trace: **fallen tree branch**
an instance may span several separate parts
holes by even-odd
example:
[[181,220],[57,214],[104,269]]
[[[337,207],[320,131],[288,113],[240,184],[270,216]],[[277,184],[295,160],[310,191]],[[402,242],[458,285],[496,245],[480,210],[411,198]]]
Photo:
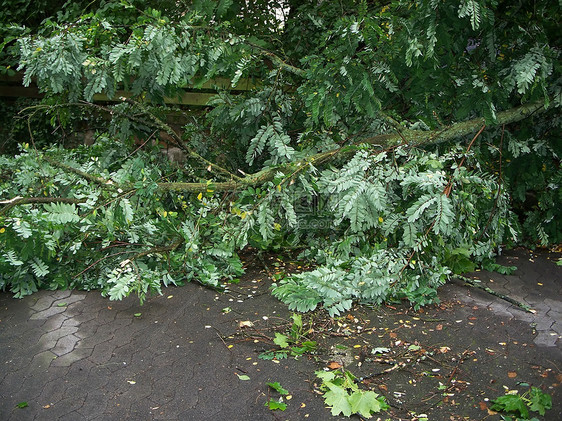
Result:
[[165,192],[175,191],[176,192],[195,192],[218,191],[234,191],[245,187],[246,183],[242,183],[232,181],[232,182],[203,183],[175,182],[157,183],[158,189]]
[[[291,177],[310,165],[318,166],[338,156],[349,155],[356,152],[361,144],[379,145],[383,148],[393,148],[404,145],[404,146],[417,147],[429,144],[445,142],[472,133],[480,128],[480,134],[485,123],[483,117],[454,124],[442,130],[428,131],[422,131],[406,130],[400,133],[381,135],[364,139],[352,145],[348,145],[337,149],[308,156],[300,160],[263,169],[253,174],[249,174],[242,178],[234,175],[227,170],[212,163],[194,152],[191,156],[210,166],[210,168],[230,177],[231,181],[221,182],[214,182],[210,181],[198,182],[157,183],[158,189],[162,191],[190,192],[215,191],[230,191],[243,190],[248,187],[260,185],[272,180],[279,172]],[[523,120],[534,113],[545,111],[544,104],[537,102],[497,113],[497,123],[503,125]],[[86,173],[71,166],[59,162],[44,155],[44,159],[52,165],[80,176],[105,188],[120,188],[110,180],[109,180]],[[166,124],[160,121],[162,129],[171,130]],[[175,140],[181,140],[174,131]],[[9,211],[5,207],[0,214]],[[130,186],[126,188],[120,187],[124,190],[131,190]]]
[[[385,134],[363,139],[360,143],[365,143],[383,146],[384,147],[395,146],[406,143],[411,146],[422,146],[427,144],[440,143],[446,142],[472,133],[486,124],[485,118],[478,118],[456,123],[442,129],[430,131],[410,130],[404,130],[399,134]],[[524,119],[537,112],[545,112],[544,103],[540,102],[534,102],[497,113],[496,124],[498,126],[510,124]]]

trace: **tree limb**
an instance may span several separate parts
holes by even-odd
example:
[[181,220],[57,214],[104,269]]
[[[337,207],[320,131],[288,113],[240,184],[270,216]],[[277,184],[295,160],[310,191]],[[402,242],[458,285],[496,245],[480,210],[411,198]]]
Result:
[[[399,134],[384,134],[364,139],[352,145],[348,145],[337,149],[308,156],[300,160],[263,169],[253,174],[249,174],[242,178],[232,175],[229,171],[219,167],[197,154],[193,157],[200,159],[224,173],[236,177],[232,181],[220,182],[185,182],[157,183],[158,189],[162,191],[190,192],[221,191],[231,191],[242,190],[251,186],[257,186],[272,180],[279,171],[291,177],[302,169],[310,165],[317,166],[337,156],[345,156],[356,152],[361,144],[379,145],[382,149],[404,145],[413,147],[446,142],[467,135],[481,128],[486,123],[482,117],[454,124],[444,129],[429,131],[406,130]],[[497,124],[504,125],[522,120],[536,112],[545,111],[544,104],[536,102],[501,112],[497,114]],[[50,158],[44,157],[47,162],[64,170],[72,172],[104,187],[118,187],[109,180],[94,176]],[[0,211],[1,215],[8,211],[7,206]],[[51,198],[51,201],[63,201],[63,199]],[[23,204],[19,202],[15,204]]]
[[247,43],[253,48],[257,49],[260,54],[270,58],[278,67],[303,78],[306,74],[306,71],[289,64],[288,64],[275,54],[253,43],[249,42]]
[[120,187],[112,181],[100,177],[94,176],[85,172],[63,163],[57,161],[47,156],[43,155],[43,159],[53,166],[57,167],[66,171],[71,172],[82,177],[87,180],[100,185],[105,188],[116,188]]

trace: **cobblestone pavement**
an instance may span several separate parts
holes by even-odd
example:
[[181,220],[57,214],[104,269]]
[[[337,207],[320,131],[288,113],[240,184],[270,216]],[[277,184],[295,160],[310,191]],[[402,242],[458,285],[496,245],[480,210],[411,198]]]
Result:
[[519,268],[511,275],[503,275],[486,271],[467,274],[467,277],[480,281],[481,285],[529,306],[533,313],[523,311],[517,306],[483,291],[472,290],[468,293],[451,287],[443,297],[451,297],[450,292],[456,291],[455,297],[466,303],[488,308],[497,315],[528,323],[536,333],[534,343],[539,346],[562,348],[562,268],[556,272],[548,261],[554,258],[543,253],[537,255],[524,249],[519,248],[511,251],[507,254],[498,258],[498,263],[507,266],[515,266]]
[[[0,420],[196,420],[329,419],[329,412],[310,386],[318,365],[312,359],[284,360],[277,364],[257,359],[261,345],[250,341],[226,343],[223,338],[237,333],[240,320],[257,320],[265,326],[289,315],[286,307],[268,294],[268,281],[256,272],[226,294],[218,294],[195,284],[166,289],[163,296],[150,298],[142,307],[135,296],[119,302],[103,299],[98,292],[66,291],[42,291],[18,301],[5,292],[0,295]],[[517,248],[499,259],[500,263],[519,266],[513,276],[481,271],[469,274],[494,290],[529,305],[536,313],[528,313],[499,298],[477,289],[467,288],[456,282],[449,283],[441,292],[442,300],[467,304],[453,309],[452,319],[466,316],[471,307],[485,308],[498,324],[516,322],[533,335],[535,348],[545,351],[555,366],[562,363],[562,269],[549,260],[553,255],[531,253]],[[291,391],[294,404],[284,413],[275,413],[263,406],[269,393],[266,383],[276,381]],[[561,412],[552,412],[553,419],[560,419]],[[557,390],[552,390],[553,398],[559,397]]]

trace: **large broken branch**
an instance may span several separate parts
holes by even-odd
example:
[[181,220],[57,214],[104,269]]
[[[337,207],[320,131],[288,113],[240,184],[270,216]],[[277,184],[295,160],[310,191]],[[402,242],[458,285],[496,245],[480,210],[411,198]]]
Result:
[[[218,191],[228,191],[241,190],[251,186],[257,186],[272,180],[278,172],[287,175],[295,173],[297,169],[313,165],[317,166],[337,156],[343,156],[355,153],[360,145],[366,143],[380,146],[381,150],[402,145],[414,147],[446,142],[468,135],[481,129],[485,124],[485,119],[479,118],[457,123],[443,129],[431,131],[408,130],[394,134],[386,134],[364,139],[353,145],[349,145],[333,150],[312,155],[300,160],[264,169],[236,181],[217,183],[208,182],[198,183],[161,183],[157,185],[162,190],[175,191],[198,192],[209,190]],[[498,125],[508,124],[522,120],[534,113],[544,111],[544,105],[538,102],[525,105],[498,113],[497,120]]]
[[[478,118],[456,123],[440,130],[429,131],[409,130],[407,129],[395,134],[386,134],[364,139],[359,143],[366,143],[378,145],[385,147],[394,146],[405,143],[411,146],[422,146],[428,144],[433,144],[447,142],[470,134],[481,128],[486,122],[484,118]],[[535,102],[501,112],[497,113],[496,126],[505,125],[522,120],[535,113],[545,111],[544,103],[539,102]]]
[[[406,130],[395,134],[386,134],[364,139],[352,145],[348,145],[331,151],[314,154],[300,160],[266,168],[256,173],[247,175],[243,178],[237,177],[231,181],[221,182],[206,181],[202,182],[183,182],[157,183],[157,188],[161,191],[187,192],[228,191],[244,190],[248,187],[258,186],[272,180],[278,172],[290,177],[311,165],[317,166],[330,160],[337,156],[345,156],[355,153],[361,145],[366,143],[379,146],[383,150],[402,145],[414,147],[450,141],[472,133],[481,128],[485,123],[483,117],[454,124],[444,129],[429,131]],[[535,113],[544,111],[544,104],[537,102],[504,111],[497,114],[497,123],[501,125],[508,124],[522,120]],[[59,168],[73,173],[104,187],[118,187],[108,180],[88,174],[82,171],[47,157],[44,157],[46,161]],[[80,203],[81,199],[53,198],[20,198],[13,203],[6,204],[0,211],[0,215],[5,214],[14,206],[19,204],[59,202],[66,203]],[[216,169],[226,175],[231,173],[215,165]],[[135,190],[130,186],[122,186],[123,190],[131,191]],[[213,164],[205,159],[205,163]],[[164,123],[162,128],[166,128]],[[197,158],[201,158],[198,154]]]

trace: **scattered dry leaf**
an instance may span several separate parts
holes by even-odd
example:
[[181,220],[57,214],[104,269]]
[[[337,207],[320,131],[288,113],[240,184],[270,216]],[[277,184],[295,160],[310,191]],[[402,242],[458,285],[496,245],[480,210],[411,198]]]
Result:
[[509,378],[513,378],[517,377],[517,373],[515,372],[508,372],[508,376]]
[[239,327],[242,328],[248,327],[252,327],[255,325],[250,321],[242,321],[239,323]]
[[327,367],[332,370],[341,368],[342,366],[341,364],[335,361],[332,361],[327,364]]
[[442,324],[438,324],[436,327],[437,332],[438,331],[441,331],[443,329],[443,325]]
[[480,410],[482,410],[483,411],[488,409],[486,402],[482,401],[480,401],[479,404]]

